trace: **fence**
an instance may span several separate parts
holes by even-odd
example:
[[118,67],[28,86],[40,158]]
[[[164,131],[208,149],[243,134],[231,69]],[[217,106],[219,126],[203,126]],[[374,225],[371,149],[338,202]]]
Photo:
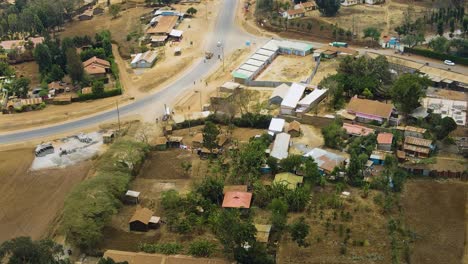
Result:
[[250,80],[246,80],[244,84],[248,86],[259,87],[276,87],[284,83],[285,84],[290,85],[293,83],[291,82],[270,81],[262,81]]

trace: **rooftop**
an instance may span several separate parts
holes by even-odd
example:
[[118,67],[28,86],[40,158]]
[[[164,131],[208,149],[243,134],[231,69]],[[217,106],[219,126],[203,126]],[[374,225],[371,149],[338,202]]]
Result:
[[306,12],[305,11],[303,8],[298,8],[300,9],[293,9],[287,10],[287,14],[291,16],[294,15],[302,14]]
[[138,206],[135,212],[129,222],[130,223],[137,221],[147,224],[149,223],[151,218],[153,215],[153,211],[147,208],[143,208],[139,206]]
[[290,86],[284,83],[276,87],[273,91],[272,96],[271,94],[270,99],[275,97],[278,96],[282,98],[283,99],[287,94],[290,88]]
[[293,83],[287,93],[281,104],[282,108],[283,106],[285,107],[296,108],[297,105],[303,94],[305,90],[306,86],[303,85],[298,83]]
[[131,64],[137,63],[138,62],[143,61],[151,63],[155,61],[157,57],[157,53],[158,52],[149,50],[143,53],[138,53],[131,62]]
[[375,130],[367,127],[354,124],[347,123],[343,123],[343,127],[346,131],[347,134],[362,136],[366,136],[375,132]]
[[348,112],[359,113],[375,116],[383,118],[389,118],[394,108],[392,104],[388,104],[377,101],[365,99],[361,99],[356,97],[353,97],[347,106],[346,109]]
[[405,145],[408,144],[423,147],[427,148],[431,147],[432,143],[432,140],[425,139],[408,136],[406,137],[405,138]]
[[297,121],[295,120],[291,122],[290,122],[287,129],[287,132],[294,131],[300,132],[301,128],[300,127],[301,124]]
[[280,173],[275,175],[274,182],[275,183],[285,184],[286,185],[288,189],[294,189],[298,186],[297,185],[302,183],[303,182],[303,178],[302,176],[298,176],[294,174],[287,172],[285,173]]
[[377,137],[377,140],[378,144],[391,144],[393,140],[393,134],[389,133],[379,133]]
[[268,130],[274,132],[282,132],[285,124],[285,120],[280,118],[272,118],[269,126]]
[[271,156],[280,160],[288,157],[288,151],[289,147],[290,135],[286,133],[280,133],[278,134],[277,134],[274,142],[273,143],[272,151],[271,152]]
[[252,193],[247,192],[235,191],[230,191],[225,193],[223,202],[222,207],[225,208],[250,208],[251,201],[252,197]]
[[326,150],[319,148],[315,148],[303,156],[308,157],[312,157],[315,161],[317,163],[318,167],[326,171],[331,172],[337,166],[339,166],[343,164],[343,163],[346,159],[345,157]]
[[325,94],[328,92],[328,89],[314,89],[313,91],[298,102],[299,105],[310,105],[314,103],[318,100]]
[[148,34],[169,34],[175,26],[178,20],[178,16],[162,16],[159,20],[158,24],[154,27],[149,27],[147,31],[145,32]]
[[267,243],[269,239],[269,235],[271,230],[272,225],[255,224],[255,227],[257,231],[256,236],[256,240],[259,242]]

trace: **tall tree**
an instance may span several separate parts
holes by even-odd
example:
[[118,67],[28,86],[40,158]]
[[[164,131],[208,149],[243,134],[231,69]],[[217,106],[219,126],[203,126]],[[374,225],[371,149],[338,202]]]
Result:
[[61,81],[65,75],[65,74],[60,66],[56,64],[52,65],[52,66],[48,75],[48,79],[51,81]]
[[425,90],[430,84],[430,80],[426,77],[421,77],[417,75],[413,74],[402,74],[396,81],[393,85],[390,92],[392,100],[399,111],[406,115],[412,112],[416,108],[420,105],[419,99],[424,96]]
[[57,244],[51,240],[46,240],[32,241],[30,237],[20,237],[4,242],[0,246],[0,262],[7,264],[25,264],[29,263],[40,264],[63,264],[67,263],[67,260],[61,260],[63,256],[63,250],[62,246]]
[[71,48],[66,51],[67,67],[67,69],[68,73],[73,81],[76,82],[80,82],[83,80],[84,76],[84,71],[82,63],[75,49]]
[[321,14],[325,16],[335,16],[338,12],[341,5],[340,2],[340,0],[315,0],[316,4]]
[[207,148],[211,151],[215,148],[217,147],[217,138],[219,134],[220,133],[218,128],[213,122],[207,121],[203,129],[203,146]]
[[448,51],[449,47],[449,42],[445,37],[441,36],[440,36],[433,39],[429,42],[429,47],[433,49],[435,51],[439,53],[445,53]]
[[290,227],[290,231],[293,242],[294,240],[298,245],[300,247],[307,247],[310,245],[309,244],[306,240],[306,239],[310,232],[310,226],[305,222],[305,218],[303,216],[296,220]]
[[92,90],[93,94],[96,94],[94,95],[100,96],[104,94],[104,83],[101,81],[94,81],[92,85]]
[[437,33],[441,36],[443,36],[444,30],[444,25],[442,20],[440,20],[439,22],[438,20],[437,27]]
[[39,71],[42,73],[46,73],[50,68],[52,65],[52,57],[48,46],[44,44],[38,44],[35,49],[34,52],[34,56],[35,60],[39,67]]
[[325,146],[332,148],[338,149],[342,147],[343,145],[343,138],[345,134],[343,127],[342,129],[342,124],[341,120],[335,120],[330,124],[322,129],[322,132],[324,139]]
[[20,77],[22,78],[15,79],[10,83],[7,86],[6,84],[6,88],[11,92],[9,93],[15,94],[19,97],[26,97],[27,94],[29,89],[30,81],[31,80],[25,77]]
[[374,41],[376,42],[380,39],[381,31],[378,29],[374,27],[368,27],[363,30],[364,38],[369,38]]

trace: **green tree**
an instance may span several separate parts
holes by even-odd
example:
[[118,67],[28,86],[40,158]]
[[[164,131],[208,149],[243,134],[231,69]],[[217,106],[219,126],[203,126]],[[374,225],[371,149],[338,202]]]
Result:
[[299,169],[303,162],[303,158],[302,155],[296,155],[292,154],[285,158],[280,161],[280,165],[281,169],[287,172],[291,172],[294,173]]
[[104,83],[101,81],[94,81],[92,84],[92,91],[94,95],[100,96],[104,94]]
[[358,154],[352,153],[354,154],[351,154],[350,162],[347,169],[347,174],[349,181],[350,184],[354,186],[359,186],[363,183],[364,177],[363,170],[364,172],[365,165],[367,161],[369,156],[368,155],[364,153]]
[[315,184],[319,184],[320,182],[321,175],[317,164],[311,157],[309,157],[305,159],[304,164],[304,177],[306,181],[309,181]]
[[4,76],[9,77],[13,76],[15,73],[14,69],[6,62],[4,61],[0,61],[0,76]]
[[268,209],[271,210],[271,221],[273,229],[280,232],[283,230],[286,225],[287,220],[288,206],[287,202],[283,199],[279,198],[274,198],[268,206]]
[[340,109],[344,106],[345,102],[345,99],[343,85],[337,77],[337,75],[330,75],[332,76],[328,76],[319,83],[319,87],[326,89],[328,89],[329,107],[336,110]]
[[38,44],[35,49],[34,52],[34,56],[35,60],[39,67],[39,71],[42,73],[46,73],[50,68],[52,65],[52,58],[48,46],[44,44]]
[[198,10],[193,7],[191,7],[187,9],[186,13],[190,15],[191,16],[195,15],[196,14]]
[[441,140],[447,137],[450,133],[451,132],[457,128],[457,124],[456,123],[452,118],[447,116],[447,117],[442,118],[441,121],[440,125],[436,127],[435,132],[436,130],[436,138],[440,140]]
[[444,30],[444,26],[443,21],[439,21],[437,24],[437,33],[441,36],[443,36]]
[[69,74],[71,79],[75,82],[80,82],[83,80],[84,76],[84,71],[82,63],[78,55],[77,54],[75,49],[71,48],[66,51],[67,68],[68,74]]
[[[284,192],[284,197],[288,204],[288,207],[290,211],[297,212],[303,211],[309,203],[310,201],[310,189],[307,187],[298,187],[292,190],[286,189],[285,194]],[[279,186],[283,186],[285,185],[279,184],[277,185]]]
[[369,99],[373,98],[373,93],[367,88],[365,88],[362,94],[364,97]]
[[450,28],[450,32],[453,34],[455,30],[455,20],[452,16],[452,18],[450,18],[449,22]]
[[369,38],[373,41],[376,42],[380,39],[381,31],[378,29],[374,27],[368,27],[363,30],[364,38]]
[[195,188],[195,192],[198,193],[207,200],[215,204],[220,205],[223,199],[223,196],[224,182],[222,179],[211,176],[206,176],[200,183],[196,184]]
[[48,79],[51,81],[61,81],[65,75],[65,74],[60,66],[56,64],[53,64],[48,74]]
[[419,101],[421,97],[423,97],[425,93],[425,89],[430,85],[430,80],[426,77],[421,77],[417,75],[413,74],[402,74],[396,81],[393,85],[390,91],[391,97],[393,102],[399,111],[406,115],[407,115],[420,105]]
[[188,253],[193,256],[198,257],[210,257],[214,252],[216,248],[215,244],[209,241],[202,239],[194,241],[190,244]]
[[217,147],[217,138],[220,132],[218,128],[213,122],[209,121],[206,121],[203,130],[203,146],[207,148],[211,151],[215,148]]
[[182,200],[179,194],[176,190],[170,190],[162,192],[161,197],[161,204],[165,211],[166,210],[176,210],[182,206]]
[[62,246],[57,244],[51,240],[48,239],[36,241],[32,241],[30,237],[19,237],[3,242],[0,246],[0,259],[1,263],[10,264],[21,264],[25,263],[44,264],[64,264],[68,262],[65,260],[60,260],[63,256],[63,250]]
[[29,89],[30,81],[31,80],[25,77],[20,77],[22,78],[13,79],[9,84],[5,85],[5,88],[10,91],[10,94],[14,94],[19,97],[23,98],[26,97],[27,94]]
[[340,1],[338,0],[315,0],[316,4],[321,14],[325,16],[334,16],[338,13],[340,6]]
[[445,53],[448,51],[449,47],[449,40],[442,36],[440,37],[439,35],[439,37],[432,39],[428,44],[430,48],[439,53]]
[[121,5],[119,4],[111,4],[109,7],[109,12],[112,16],[114,18],[118,17],[119,14],[121,10]]
[[255,241],[248,244],[248,247],[237,247],[234,251],[234,256],[235,260],[239,263],[252,264],[274,264],[275,262],[273,258],[269,255],[267,251],[266,246],[261,243]]
[[306,240],[306,239],[310,232],[310,226],[305,222],[305,218],[302,216],[291,224],[290,229],[291,236],[293,241],[297,243],[299,247],[307,247],[310,245],[309,244]]
[[324,140],[325,146],[332,148],[338,149],[342,147],[343,145],[343,138],[345,134],[345,132],[343,128],[342,127],[342,121],[340,120],[334,120],[332,123],[325,127],[321,129]]

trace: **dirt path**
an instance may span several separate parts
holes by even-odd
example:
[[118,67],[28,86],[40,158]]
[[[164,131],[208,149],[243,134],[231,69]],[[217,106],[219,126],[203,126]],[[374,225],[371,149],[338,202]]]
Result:
[[19,236],[31,236],[34,240],[43,237],[49,233],[53,227],[57,216],[62,209],[64,200],[69,191],[86,176],[91,166],[91,162],[85,162],[78,165],[69,167],[65,169],[57,169],[45,170],[30,172],[29,168],[33,159],[33,149],[29,148],[27,149],[19,149],[6,152],[0,152],[0,194],[0,237],[0,243],[11,238]]

